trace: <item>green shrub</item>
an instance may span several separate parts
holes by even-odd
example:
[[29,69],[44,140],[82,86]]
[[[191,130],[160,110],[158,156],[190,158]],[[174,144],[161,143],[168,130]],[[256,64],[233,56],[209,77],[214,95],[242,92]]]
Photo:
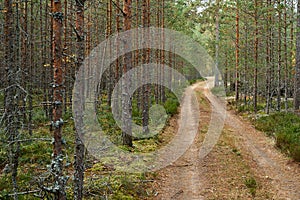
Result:
[[292,113],[275,113],[268,116],[262,117],[257,120],[255,124],[256,128],[260,130],[265,132],[267,135],[275,137],[276,141],[276,146],[293,158],[293,159],[300,162],[300,118],[296,115]]
[[164,104],[165,110],[166,108],[166,113],[170,115],[173,115],[177,113],[178,111],[178,109],[179,103],[177,99],[173,99],[169,98]]

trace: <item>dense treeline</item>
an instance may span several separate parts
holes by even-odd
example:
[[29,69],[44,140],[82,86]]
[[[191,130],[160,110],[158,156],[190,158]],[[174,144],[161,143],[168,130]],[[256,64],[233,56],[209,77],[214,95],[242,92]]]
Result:
[[[295,83],[296,49],[297,1],[289,0],[279,0],[275,1],[267,0],[261,0],[249,1],[237,0],[235,1],[216,1],[205,4],[205,7],[201,13],[200,23],[196,25],[195,34],[200,36],[205,40],[211,52],[217,54],[216,60],[219,60],[219,66],[222,70],[222,77],[228,94],[234,94],[236,102],[243,104],[244,109],[249,109],[256,112],[264,108],[267,114],[271,111],[293,110],[293,98],[296,87]],[[215,40],[216,34],[219,34],[219,39]],[[217,21],[215,16],[219,16]],[[221,48],[215,48],[216,45]]]

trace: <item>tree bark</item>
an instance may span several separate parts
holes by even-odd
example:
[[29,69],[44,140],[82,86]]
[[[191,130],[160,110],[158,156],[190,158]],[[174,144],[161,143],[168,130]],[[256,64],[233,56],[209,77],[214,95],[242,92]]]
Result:
[[[143,107],[142,114],[142,118],[143,132],[148,134],[149,130],[148,126],[149,122],[149,89],[150,91],[149,85],[143,85],[143,100],[142,109]],[[148,28],[149,26],[149,22],[148,18],[149,16],[148,12],[149,8],[148,0],[143,0],[142,11],[142,18],[143,28]],[[142,53],[142,63],[145,64],[149,63],[149,49],[144,49]],[[145,29],[143,30],[144,34],[143,42],[147,44],[148,44],[148,33]],[[142,79],[147,80],[148,77],[147,76],[148,73],[146,71],[142,74],[144,75]]]
[[[111,100],[113,88],[114,81],[113,72],[112,67],[113,69],[112,63],[107,72],[107,102],[110,107],[111,105]],[[112,0],[108,0],[107,5],[107,23],[106,34],[106,38],[109,38],[112,33]],[[108,43],[110,54],[112,53],[111,50],[111,44],[109,39],[109,45]]]
[[220,32],[219,15],[220,10],[219,6],[220,2],[219,0],[216,0],[216,25],[215,23],[216,29],[215,27],[216,35],[216,39],[215,52],[216,50],[215,55],[215,81],[214,83],[215,87],[219,86],[219,75],[218,71],[219,63],[219,48],[220,36]]
[[287,2],[288,1],[284,0],[284,100],[285,110],[287,113],[288,107],[288,49],[287,36],[288,38],[287,31]]
[[[281,68],[282,64],[281,47],[282,43],[281,41],[282,37],[281,30],[281,8],[277,8],[279,9],[278,12],[278,51],[277,70],[277,110],[280,111],[281,109]],[[281,0],[278,0],[277,3],[280,4],[281,2]]]
[[298,113],[300,109],[300,0],[298,0],[297,9],[297,23],[296,44],[296,58],[295,75],[294,92],[294,111]]
[[62,115],[63,95],[64,91],[64,76],[62,66],[62,34],[63,20],[62,5],[60,0],[53,0],[52,2],[53,32],[53,50],[52,48],[53,56],[53,68],[54,72],[53,77],[53,110],[53,119],[52,124],[54,140],[53,151],[53,156],[52,167],[53,173],[55,177],[55,184],[54,188],[58,188],[55,191],[55,199],[60,200],[66,199],[65,186],[66,181],[63,177],[62,170],[63,166],[62,141],[62,128],[63,124]]
[[[129,79],[122,81],[123,88],[122,95],[122,109],[123,107],[122,116],[122,120],[123,124],[122,131],[123,144],[132,147],[132,111],[130,95],[128,89],[129,89],[130,81]],[[124,31],[130,30],[131,28],[132,14],[132,1],[130,0],[123,0],[123,6],[124,22],[123,20],[124,27]],[[123,56],[123,74],[124,74],[129,70],[131,69],[132,61],[132,56],[131,52],[130,52]],[[124,43],[124,48],[126,49],[130,48],[128,43]]]
[[4,58],[5,62],[4,62],[6,73],[6,84],[7,88],[5,90],[5,111],[4,115],[6,119],[6,128],[7,142],[9,143],[8,150],[9,164],[12,171],[11,177],[14,195],[13,196],[14,200],[18,199],[18,193],[17,195],[18,188],[17,181],[18,165],[18,161],[20,145],[19,143],[14,141],[18,139],[19,135],[17,124],[18,122],[18,90],[17,86],[18,82],[18,76],[17,72],[18,68],[16,58],[16,53],[19,47],[16,43],[15,37],[16,37],[14,24],[16,25],[14,20],[15,16],[13,10],[13,5],[12,0],[5,0],[4,3],[5,14],[4,15],[5,22],[4,27],[4,48],[5,46]]
[[236,11],[236,51],[235,53],[236,59],[235,79],[235,97],[236,103],[238,106],[239,94],[239,42],[240,38],[239,27],[239,0],[237,0],[236,3],[237,4]]
[[258,74],[258,45],[259,41],[258,36],[259,36],[258,23],[258,4],[257,0],[255,0],[255,33],[254,50],[254,60],[255,64],[254,69],[254,79],[253,96],[253,100],[254,112],[257,113],[257,98],[258,82],[257,78]]
[[[83,126],[83,120],[81,116],[77,121],[79,129],[75,130],[75,144],[74,167],[75,171],[74,176],[74,199],[79,200],[83,199],[84,172],[84,145],[81,139],[81,129]],[[76,20],[77,40],[76,44],[77,69],[79,69],[81,65],[82,65],[85,57],[85,50],[84,27],[84,8],[85,0],[76,0]],[[80,87],[81,92],[80,96],[81,95],[85,92],[84,89],[84,85],[83,78],[85,77],[80,77],[82,81],[82,83]],[[82,98],[79,106],[82,106],[82,110],[84,110],[84,101]]]
[[[271,19],[271,15],[270,10],[267,17],[267,33],[266,50],[266,62],[267,66],[266,77],[266,113],[269,114],[270,109],[271,91],[271,51],[270,49],[272,40],[271,35],[271,30],[272,32],[270,25]],[[267,6],[270,7],[271,5],[271,0],[267,0]]]

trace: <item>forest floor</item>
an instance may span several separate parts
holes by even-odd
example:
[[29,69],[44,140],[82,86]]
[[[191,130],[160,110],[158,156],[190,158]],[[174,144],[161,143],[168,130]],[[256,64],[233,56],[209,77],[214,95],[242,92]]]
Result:
[[[182,200],[221,199],[287,199],[296,200],[300,199],[300,165],[287,157],[274,147],[274,140],[268,137],[263,133],[256,130],[250,122],[237,115],[232,111],[228,110],[223,131],[217,143],[211,152],[204,159],[199,159],[199,150],[204,139],[211,119],[212,107],[219,107],[220,102],[209,90],[204,82],[201,82],[191,86],[196,92],[200,107],[200,124],[198,128],[199,133],[190,147],[177,161],[159,171],[153,185],[156,191],[156,195],[153,199],[178,199]],[[169,138],[178,128],[180,120],[174,119],[170,121],[170,126],[166,128],[165,134],[164,138]],[[187,102],[181,105],[189,106]],[[186,110],[182,106],[181,111]]]

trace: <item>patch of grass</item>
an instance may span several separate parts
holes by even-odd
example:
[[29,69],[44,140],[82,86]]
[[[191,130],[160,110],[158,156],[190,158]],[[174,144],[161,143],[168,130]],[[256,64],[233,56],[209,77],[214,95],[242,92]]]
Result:
[[33,113],[32,118],[34,124],[42,124],[48,122],[49,122],[49,120],[46,115],[45,111],[41,108],[34,108],[32,112]]
[[249,190],[252,196],[255,196],[257,187],[257,183],[255,179],[256,178],[250,177],[246,179],[245,179],[244,183]]
[[43,164],[50,164],[51,155],[53,150],[51,149],[53,148],[51,142],[39,142],[35,141],[27,144],[22,145],[21,148],[22,155],[19,160],[21,164],[35,164],[37,163],[42,165]]
[[293,158],[296,161],[300,161],[300,118],[296,115],[292,113],[275,113],[270,115],[259,118],[255,123],[256,128],[260,130],[265,132],[267,135],[275,137],[276,141],[276,146]]
[[211,92],[216,96],[221,97],[225,97],[226,95],[225,88],[221,86],[217,86],[219,87],[215,87],[211,89]]

